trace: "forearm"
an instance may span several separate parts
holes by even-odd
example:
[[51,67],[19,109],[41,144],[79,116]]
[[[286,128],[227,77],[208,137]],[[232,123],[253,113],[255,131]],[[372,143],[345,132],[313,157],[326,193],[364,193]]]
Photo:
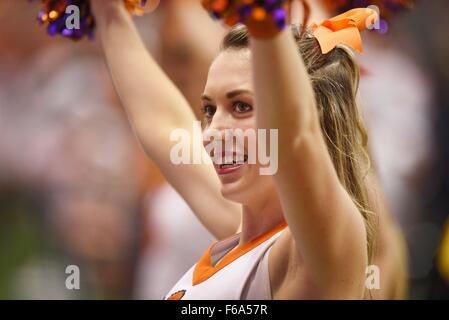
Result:
[[94,9],[99,34],[109,69],[117,92],[139,136],[144,147],[151,150],[155,144],[160,148],[160,138],[169,139],[168,131],[177,128],[191,128],[194,116],[183,96],[171,81],[164,73],[148,52],[137,31],[131,17],[119,0],[107,5],[103,0],[100,7],[96,9],[94,0]]
[[289,30],[285,30],[273,38],[265,40],[251,39],[251,45],[253,64],[253,74],[254,78],[257,120],[257,124],[259,128],[279,129],[279,146],[282,153],[282,146],[291,151],[290,143],[314,127],[318,124],[313,92],[307,71],[299,54],[293,38]]

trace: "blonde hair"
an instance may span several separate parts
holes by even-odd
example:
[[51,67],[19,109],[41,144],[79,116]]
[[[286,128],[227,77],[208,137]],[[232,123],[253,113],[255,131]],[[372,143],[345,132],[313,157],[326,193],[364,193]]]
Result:
[[[301,29],[296,26],[291,26],[295,38],[299,53],[302,57],[306,66],[314,92],[319,115],[320,123],[332,161],[341,183],[350,196],[364,218],[367,235],[367,251],[370,262],[372,257],[375,231],[374,224],[374,215],[370,209],[366,187],[365,178],[370,168],[370,160],[367,150],[367,133],[356,98],[359,82],[359,68],[350,49],[344,46],[339,46],[327,54],[322,54],[319,44],[309,29],[300,33]],[[245,49],[249,47],[249,36],[245,26],[239,25],[231,29],[223,39],[221,51]]]

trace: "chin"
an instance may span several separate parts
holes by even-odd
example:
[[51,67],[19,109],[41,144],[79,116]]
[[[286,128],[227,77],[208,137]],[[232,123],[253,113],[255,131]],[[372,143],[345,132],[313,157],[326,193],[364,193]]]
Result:
[[251,193],[251,186],[254,179],[252,172],[251,167],[247,165],[244,165],[236,170],[229,172],[224,173],[217,169],[217,173],[221,182],[221,192],[223,197],[231,201],[243,204],[246,203],[245,198],[246,200]]
[[247,180],[245,176],[228,176],[218,175],[221,182],[221,194],[227,199],[236,202],[242,203],[242,200],[246,197],[244,196],[247,192],[249,184],[245,181]]
[[231,201],[245,205],[260,201],[270,194],[271,194],[274,187],[272,178],[267,176],[260,176],[256,171],[249,168],[244,168],[250,170],[245,170],[244,174],[236,177],[219,176],[222,183],[221,192],[223,197]]

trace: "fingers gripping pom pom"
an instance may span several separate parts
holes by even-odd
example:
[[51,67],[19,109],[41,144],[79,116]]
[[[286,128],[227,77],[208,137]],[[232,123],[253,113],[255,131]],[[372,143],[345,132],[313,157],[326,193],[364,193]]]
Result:
[[[94,33],[95,25],[95,20],[91,10],[89,0],[28,0],[32,2],[41,1],[42,7],[37,16],[39,24],[47,26],[47,33],[52,36],[59,34],[73,40],[78,40],[86,36],[92,38]],[[128,11],[132,14],[141,15],[148,11],[152,11],[159,2],[152,0],[123,0]]]
[[274,36],[286,27],[288,16],[290,0],[202,0],[203,6],[210,14],[214,19],[223,21],[227,26],[232,26],[238,23],[242,23],[246,25],[252,36],[260,38],[269,38]]

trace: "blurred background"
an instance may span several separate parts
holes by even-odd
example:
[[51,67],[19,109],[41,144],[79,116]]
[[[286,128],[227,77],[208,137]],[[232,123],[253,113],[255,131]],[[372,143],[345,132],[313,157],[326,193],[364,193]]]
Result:
[[[60,37],[49,37],[36,20],[39,4],[26,1],[2,0],[0,7],[0,299],[161,299],[185,271],[194,264],[214,238],[197,222],[187,205],[165,181],[153,163],[144,155],[131,130],[113,88],[97,41],[82,40],[76,43]],[[370,149],[393,217],[403,232],[407,246],[409,270],[408,299],[449,299],[449,132],[449,21],[446,17],[449,5],[445,0],[419,1],[410,9],[385,8],[381,29],[364,34],[365,54],[360,57],[363,74],[360,87],[360,98],[370,135]],[[217,52],[224,29],[212,22],[196,0],[163,0],[156,12],[137,18],[136,23],[148,48],[194,107],[198,105],[210,63]],[[313,0],[312,19],[333,15],[349,6],[367,6],[370,1],[335,1]],[[67,290],[65,268],[70,265],[80,266],[80,290]]]

